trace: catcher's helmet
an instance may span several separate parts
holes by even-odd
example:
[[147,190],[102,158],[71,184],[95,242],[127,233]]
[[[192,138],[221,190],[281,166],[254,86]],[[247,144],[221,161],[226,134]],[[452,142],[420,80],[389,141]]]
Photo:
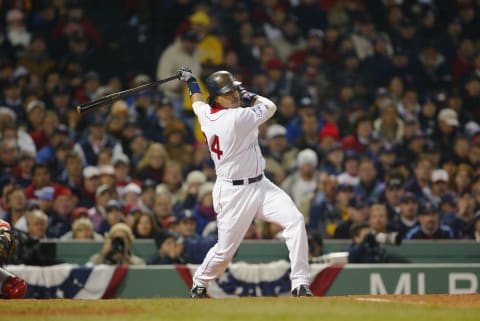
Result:
[[224,94],[231,91],[235,88],[241,85],[241,82],[235,80],[230,72],[221,70],[223,71],[218,71],[211,74],[206,80],[206,84],[208,92],[209,92],[210,98],[214,98],[216,96],[220,94]]

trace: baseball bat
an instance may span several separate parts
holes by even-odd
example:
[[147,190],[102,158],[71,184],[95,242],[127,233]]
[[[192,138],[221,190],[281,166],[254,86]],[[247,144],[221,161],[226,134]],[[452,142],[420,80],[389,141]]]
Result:
[[122,99],[130,96],[152,87],[154,87],[173,80],[179,79],[179,74],[172,76],[146,84],[130,89],[108,95],[91,101],[86,103],[81,104],[76,107],[78,113],[84,113],[90,110],[119,99]]

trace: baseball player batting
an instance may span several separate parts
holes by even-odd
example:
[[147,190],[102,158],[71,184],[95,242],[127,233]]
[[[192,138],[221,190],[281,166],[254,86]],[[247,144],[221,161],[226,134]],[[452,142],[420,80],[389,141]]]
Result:
[[[206,81],[209,97],[208,105],[200,89],[195,77],[189,69],[184,68],[179,71],[179,78],[187,83],[189,89],[194,111],[197,116],[214,162],[217,177],[212,193],[215,212],[217,213],[218,241],[208,252],[203,262],[193,275],[193,284],[190,294],[192,298],[206,298],[209,283],[219,277],[224,271],[237,250],[245,234],[255,217],[281,225],[288,249],[291,266],[292,296],[313,296],[309,286],[308,244],[303,216],[286,193],[264,176],[265,161],[261,153],[258,141],[258,127],[272,117],[276,110],[276,106],[271,100],[245,90],[228,71],[218,71],[210,75]],[[248,107],[240,108],[242,103]]]

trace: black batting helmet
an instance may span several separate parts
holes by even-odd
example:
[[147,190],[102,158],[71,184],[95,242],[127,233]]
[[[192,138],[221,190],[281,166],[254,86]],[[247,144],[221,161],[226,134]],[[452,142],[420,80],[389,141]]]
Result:
[[230,72],[222,70],[223,71],[218,71],[211,74],[206,80],[206,84],[210,97],[210,99],[214,99],[217,95],[226,93],[231,91],[241,85],[241,82],[234,80],[233,76]]

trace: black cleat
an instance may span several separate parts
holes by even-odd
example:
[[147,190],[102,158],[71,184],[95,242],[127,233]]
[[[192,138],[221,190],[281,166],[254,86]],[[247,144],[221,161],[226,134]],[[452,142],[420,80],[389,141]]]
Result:
[[292,291],[292,296],[297,297],[312,297],[314,296],[309,287],[310,286],[305,285],[301,285],[293,290]]
[[207,290],[205,287],[197,286],[199,285],[194,285],[191,290],[190,293],[191,298],[206,298],[207,294]]

